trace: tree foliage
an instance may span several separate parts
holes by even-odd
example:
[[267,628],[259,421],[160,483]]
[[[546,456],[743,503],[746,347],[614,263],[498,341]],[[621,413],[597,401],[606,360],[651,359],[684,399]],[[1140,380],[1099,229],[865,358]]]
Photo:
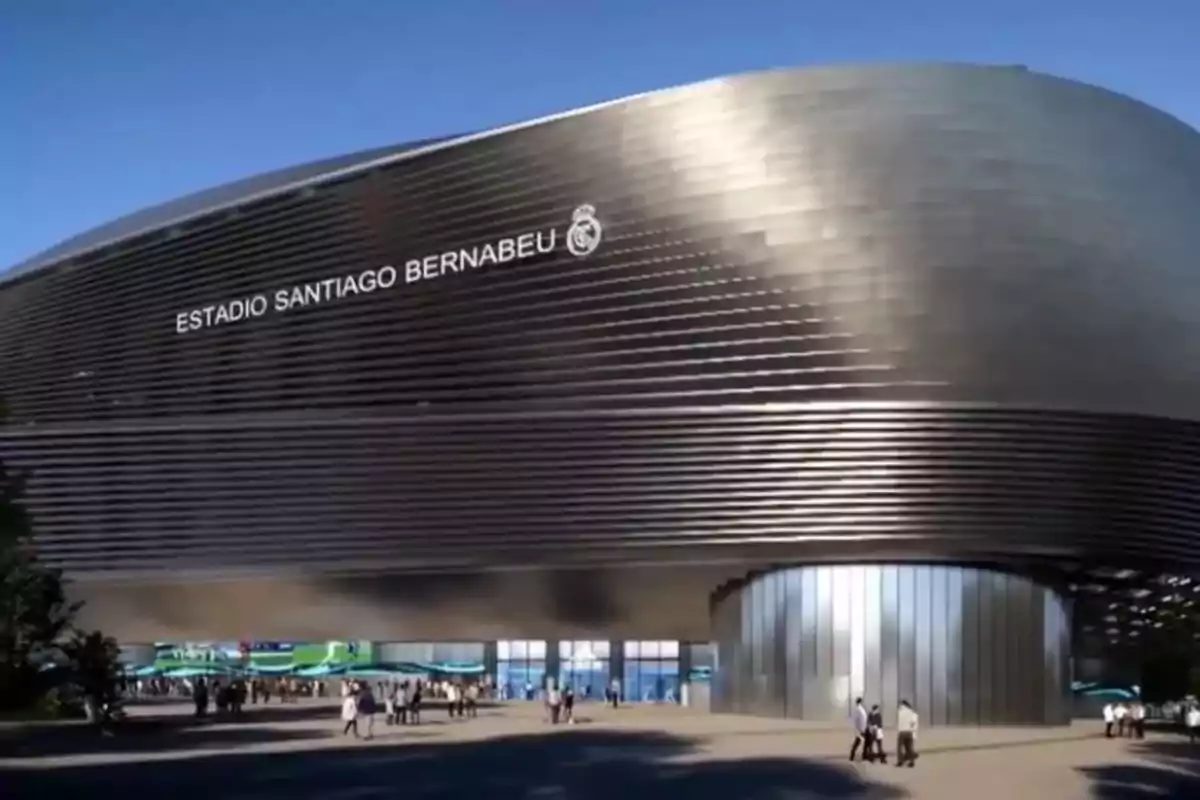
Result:
[[[71,635],[74,618],[82,604],[68,602],[62,572],[40,562],[34,545],[32,521],[24,505],[25,477],[7,467],[0,450],[0,710],[22,709],[35,703],[50,686],[53,672],[43,668],[63,659],[62,643]],[[4,420],[4,409],[0,405],[0,428]]]
[[98,631],[85,632],[77,630],[73,637],[61,646],[69,666],[72,683],[82,697],[90,721],[105,722],[109,713],[118,703],[118,692],[121,676],[119,657],[119,646],[115,640]]

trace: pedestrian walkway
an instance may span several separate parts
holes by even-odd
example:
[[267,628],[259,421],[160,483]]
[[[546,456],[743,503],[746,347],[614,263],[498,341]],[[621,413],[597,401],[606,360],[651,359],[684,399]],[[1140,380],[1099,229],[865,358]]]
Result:
[[[12,748],[16,732],[9,728],[0,755],[0,781],[25,788],[20,796],[71,797],[87,788],[87,797],[156,796],[158,786],[173,785],[172,797],[277,797],[295,800],[348,796],[362,798],[394,796],[402,780],[404,796],[573,797],[686,797],[700,800],[784,796],[1012,800],[1165,797],[1200,797],[1198,753],[1172,734],[1152,732],[1145,742],[1104,739],[1100,724],[1088,721],[1064,728],[940,728],[921,732],[916,769],[846,761],[851,738],[848,726],[706,714],[676,707],[580,705],[578,725],[548,725],[540,705],[517,702],[481,709],[478,720],[450,720],[442,709],[428,709],[421,727],[389,728],[376,721],[377,740],[365,742],[339,737],[338,701],[309,701],[286,707],[248,708],[242,722],[193,725],[184,706],[133,710],[133,728],[105,741],[78,738],[76,747]],[[158,726],[147,736],[137,726]]]

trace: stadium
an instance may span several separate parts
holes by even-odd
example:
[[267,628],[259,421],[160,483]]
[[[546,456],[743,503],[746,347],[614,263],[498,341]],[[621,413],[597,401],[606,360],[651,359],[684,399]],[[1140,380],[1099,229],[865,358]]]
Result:
[[447,641],[526,676],[555,675],[579,642],[615,676],[631,661],[673,661],[680,675],[711,659],[713,709],[814,719],[842,716],[853,696],[914,701],[930,724],[1054,724],[1068,719],[1071,681],[1117,643],[1191,604],[1200,549],[1200,374],[1190,368],[1200,344],[1195,254],[1200,251],[1200,135],[1177,119],[1123,95],[1014,66],[930,65],[804,68],[743,75],[641,95],[488,131],[373,150],[258,176],[131,215],[67,241],[0,275],[0,393],[7,405],[0,457],[26,471],[40,552],[74,579],[90,620],[129,643],[197,639],[362,639],[382,648]]

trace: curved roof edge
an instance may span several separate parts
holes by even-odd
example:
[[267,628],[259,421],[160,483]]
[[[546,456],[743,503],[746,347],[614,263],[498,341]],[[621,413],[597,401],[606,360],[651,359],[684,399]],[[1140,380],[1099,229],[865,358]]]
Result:
[[[383,147],[260,174],[187,195],[181,198],[135,212],[76,236],[37,254],[0,273],[0,285],[62,262],[131,239],[185,223],[208,215],[395,163],[405,159],[494,136],[580,115],[679,87],[670,87],[644,92],[469,134],[422,140],[413,143]],[[693,85],[723,80],[716,78]]]
[[960,62],[851,62],[844,64],[816,65],[804,67],[784,67],[716,77],[690,83],[650,90],[468,134],[421,140],[409,143],[376,148],[263,173],[186,195],[181,198],[137,211],[68,239],[37,254],[0,273],[0,285],[68,260],[145,235],[183,224],[205,216],[392,164],[407,159],[492,137],[582,115],[639,99],[681,89],[704,86],[736,78],[793,71],[865,69],[916,69],[936,67],[964,69],[1022,71],[1043,77],[1075,83],[1081,82],[1033,71],[1022,65]]
[[162,203],[140,209],[71,237],[18,263],[9,270],[0,272],[0,283],[115,244],[270,196],[287,193],[289,187],[305,185],[313,181],[411,150],[425,147],[454,137],[442,137],[369,149],[276,169],[190,193]]

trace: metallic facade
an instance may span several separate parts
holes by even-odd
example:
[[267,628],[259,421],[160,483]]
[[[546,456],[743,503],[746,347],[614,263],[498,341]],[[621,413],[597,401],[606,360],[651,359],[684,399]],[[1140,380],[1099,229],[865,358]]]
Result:
[[[1195,253],[1200,251],[1200,134],[1129,97],[1016,68],[921,65],[790,70],[736,77],[660,92],[498,131],[402,149],[290,185],[270,180],[244,202],[181,203],[188,215],[152,212],[138,219],[165,221],[156,232],[84,237],[93,249],[0,278],[0,392],[13,412],[0,434],[4,460],[32,471],[30,501],[44,554],[90,587],[108,586],[129,605],[143,586],[236,579],[334,586],[339,598],[360,589],[355,573],[455,573],[467,584],[499,569],[584,569],[606,577],[635,564],[673,576],[704,568],[732,580],[764,566],[837,562],[961,562],[1018,568],[1112,563],[1193,567],[1200,561],[1200,374],[1189,368],[1200,345]],[[399,270],[395,287],[178,334],[177,314],[221,302],[383,268]],[[536,232],[553,232],[553,246],[501,265],[405,282],[407,261]],[[591,205],[603,233],[595,251],[577,257],[566,246],[574,211]],[[600,605],[623,586],[600,577],[587,590]],[[700,638],[691,632],[623,630],[607,636]],[[463,630],[464,639],[543,633]],[[634,626],[624,611],[611,624]]]
[[714,625],[721,660],[711,702],[717,711],[844,721],[858,696],[881,705],[886,720],[893,724],[899,700],[908,700],[929,725],[1007,724],[1012,725],[1068,724],[1070,720],[1070,630],[1067,605],[1056,590],[1021,576],[967,567],[924,565],[841,565],[785,569],[760,575],[724,590],[714,602]]

